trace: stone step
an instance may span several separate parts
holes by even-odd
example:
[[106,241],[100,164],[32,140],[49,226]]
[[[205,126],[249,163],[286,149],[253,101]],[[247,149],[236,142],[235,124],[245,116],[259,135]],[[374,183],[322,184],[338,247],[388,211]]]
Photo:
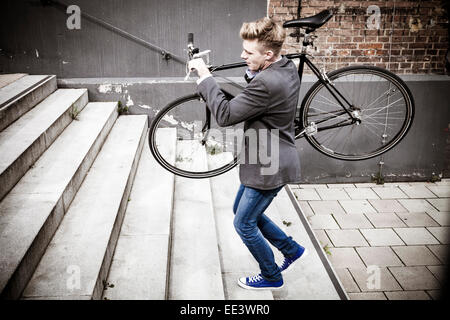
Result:
[[[254,275],[259,273],[259,268],[257,263],[234,229],[233,220],[234,219],[233,206],[236,195],[240,185],[238,170],[238,166],[221,175],[211,178],[211,184],[213,204],[216,222],[218,227],[217,231],[222,270],[222,275],[225,286],[225,299],[230,300],[273,300],[273,296],[270,290],[246,290],[240,287],[237,282],[240,277]],[[220,153],[215,155],[208,155],[208,162],[209,168],[217,168],[220,163],[228,163],[233,157],[231,153]]]
[[[103,293],[103,299],[128,299],[163,300],[167,298],[168,259],[170,254],[170,238],[171,222],[174,188],[174,175],[159,165],[153,157],[147,143],[145,143],[130,196],[119,238],[107,280],[108,286]],[[175,162],[176,134],[176,129],[160,129],[157,134],[161,134],[157,139],[166,143],[161,146],[160,153],[167,153],[166,159],[171,159],[171,163]]]
[[73,121],[42,155],[11,191],[0,203],[0,268],[0,290],[2,298],[16,299],[20,296],[65,213],[117,117],[117,103],[89,103],[79,115],[79,121]]
[[139,159],[144,142],[147,125],[147,115],[142,115],[119,117],[116,122],[75,197],[53,238],[48,246],[31,279],[24,291],[22,298],[27,299],[100,299],[102,294],[126,208]]
[[49,95],[57,89],[56,75],[26,75],[3,87],[0,90],[0,132],[16,120],[22,115],[31,109],[37,104],[43,100]]
[[[287,234],[293,237],[296,242],[308,249],[308,255],[295,263],[287,273],[283,274],[285,285],[281,290],[273,291],[274,300],[344,300],[348,299],[344,289],[327,258],[325,253],[313,232],[303,213],[299,212],[299,206],[295,207],[292,201],[295,201],[294,196],[287,185],[280,192],[269,207],[268,216]],[[279,265],[283,260],[283,256],[278,250],[274,249],[275,256]]]
[[[224,300],[224,294],[217,240],[216,228],[212,203],[210,183],[209,179],[192,179],[175,176],[175,185],[172,237],[172,244],[170,262],[169,291],[168,300],[184,300],[189,299]],[[185,161],[185,168],[194,163],[200,165],[192,170],[207,170],[207,164],[206,153],[204,147],[199,147],[191,156],[203,161]],[[177,158],[185,158],[186,154],[192,154],[188,150],[192,150],[192,142],[188,140],[178,140],[177,145]]]
[[53,93],[37,105],[0,133],[0,152],[1,156],[0,165],[0,200],[6,195],[35,162],[40,156],[72,121],[71,111],[75,109],[81,111],[85,106],[88,101],[87,89],[59,89]]

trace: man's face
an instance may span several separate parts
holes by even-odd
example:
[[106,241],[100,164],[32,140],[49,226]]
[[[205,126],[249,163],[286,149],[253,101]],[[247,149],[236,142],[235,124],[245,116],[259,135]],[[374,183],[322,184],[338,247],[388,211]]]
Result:
[[257,71],[263,68],[266,62],[269,57],[265,51],[262,45],[259,44],[258,40],[243,40],[243,51],[240,58],[244,59],[248,66],[251,71]]

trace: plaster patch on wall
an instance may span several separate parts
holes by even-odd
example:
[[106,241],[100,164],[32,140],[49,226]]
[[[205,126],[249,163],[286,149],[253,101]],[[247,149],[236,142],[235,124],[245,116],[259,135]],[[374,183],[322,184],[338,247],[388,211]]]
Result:
[[126,106],[129,107],[134,105],[133,99],[132,101],[130,94],[129,96],[128,94],[127,99]]
[[122,93],[122,85],[118,84],[117,85],[111,84],[100,84],[97,89],[101,93],[110,93],[114,91],[116,93]]

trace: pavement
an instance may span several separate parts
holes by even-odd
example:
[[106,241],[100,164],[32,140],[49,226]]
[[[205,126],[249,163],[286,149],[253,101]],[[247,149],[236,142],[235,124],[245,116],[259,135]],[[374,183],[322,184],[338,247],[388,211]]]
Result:
[[445,282],[450,245],[450,179],[443,179],[437,182],[386,183],[379,185],[374,183],[310,184],[290,185],[298,202],[350,299],[355,300],[435,300],[439,299]]

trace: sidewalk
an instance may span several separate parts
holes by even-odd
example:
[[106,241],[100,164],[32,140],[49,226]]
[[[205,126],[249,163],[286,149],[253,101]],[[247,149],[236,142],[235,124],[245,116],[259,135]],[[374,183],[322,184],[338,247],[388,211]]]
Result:
[[386,183],[382,186],[371,183],[339,184],[313,184],[290,185],[302,209],[350,298],[354,300],[363,299],[403,300],[412,299],[438,299],[448,263],[446,257],[450,248],[450,178],[438,182]]

